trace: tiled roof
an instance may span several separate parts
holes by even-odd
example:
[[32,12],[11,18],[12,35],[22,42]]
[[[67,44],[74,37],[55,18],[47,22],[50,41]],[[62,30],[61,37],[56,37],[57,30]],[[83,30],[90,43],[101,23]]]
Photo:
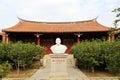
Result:
[[62,33],[67,32],[104,32],[109,31],[109,28],[100,24],[96,21],[96,19],[85,21],[68,22],[39,22],[31,21],[20,19],[18,20],[20,20],[18,24],[17,24],[12,27],[5,29],[1,30],[4,32],[34,32],[49,33],[57,33],[61,32],[59,33],[64,32]]

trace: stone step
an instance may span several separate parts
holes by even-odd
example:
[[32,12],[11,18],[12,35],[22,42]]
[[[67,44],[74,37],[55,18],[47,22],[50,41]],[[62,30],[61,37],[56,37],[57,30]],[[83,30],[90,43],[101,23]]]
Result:
[[[69,75],[67,79],[63,78],[64,77],[57,78],[57,79],[58,80],[89,80],[86,75],[85,75],[77,68],[69,68],[67,69],[68,75]],[[50,72],[50,68],[42,68],[44,69],[40,69],[32,76],[30,76],[32,77],[28,79],[30,80],[50,80],[49,76]],[[51,80],[57,80],[55,79],[53,79]]]
[[[61,64],[61,65],[65,65],[61,67],[58,63],[53,63],[51,65],[51,60],[55,60],[53,59],[55,58],[59,59],[57,60],[62,59],[58,57],[53,57],[56,55],[52,56],[54,55],[45,55],[43,58],[43,67],[45,68],[40,69],[32,76],[31,77],[29,80],[90,80],[87,78],[88,77],[84,75],[79,69],[75,68],[75,62],[74,58],[72,54],[70,54],[66,56],[64,54],[65,57],[62,57],[65,58],[65,64]],[[66,64],[66,59],[67,57],[67,67]],[[55,64],[58,66],[56,68],[54,65]],[[52,69],[51,67],[52,65]]]

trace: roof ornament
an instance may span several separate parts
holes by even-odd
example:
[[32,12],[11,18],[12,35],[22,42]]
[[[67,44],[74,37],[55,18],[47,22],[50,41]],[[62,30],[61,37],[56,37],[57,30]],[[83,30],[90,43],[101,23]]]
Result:
[[97,20],[99,16],[98,16],[92,20],[96,21],[97,21]]
[[77,37],[81,37],[79,36],[84,35],[80,33],[77,33],[73,35],[77,35]]
[[38,37],[44,34],[35,33],[37,34],[33,34],[37,37]]

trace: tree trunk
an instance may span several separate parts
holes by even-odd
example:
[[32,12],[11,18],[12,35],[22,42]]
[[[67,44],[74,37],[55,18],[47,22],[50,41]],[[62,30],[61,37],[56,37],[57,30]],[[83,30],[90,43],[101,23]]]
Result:
[[95,72],[94,67],[95,66],[91,66],[92,73],[94,73]]
[[18,62],[17,73],[18,77],[19,75],[19,60]]

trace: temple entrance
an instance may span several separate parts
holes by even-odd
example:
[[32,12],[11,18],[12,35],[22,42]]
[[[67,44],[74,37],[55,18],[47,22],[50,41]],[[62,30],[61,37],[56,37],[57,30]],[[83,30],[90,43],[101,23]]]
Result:
[[47,47],[47,48],[46,52],[49,53],[51,53],[50,47],[55,44],[56,37],[57,39],[59,37],[60,38],[62,43],[60,44],[63,44],[67,46],[67,50],[66,53],[69,53],[69,51],[72,45],[78,41],[76,40],[77,38],[78,37],[73,34],[61,33],[57,34],[59,33],[54,33],[56,34],[44,34],[41,36],[40,37],[41,41],[40,39],[41,43],[41,45]]
[[77,36],[76,36],[73,34],[64,34],[60,33],[62,34],[42,34],[44,35],[40,36],[41,40],[41,45],[44,46],[53,46],[51,45],[55,44],[55,39],[59,37],[61,40],[62,44],[67,45],[65,46],[70,46],[74,44],[76,41]]
[[108,38],[108,34],[105,33],[107,32],[87,32],[85,33],[79,33],[82,35],[78,36],[80,34],[78,33],[6,33],[8,34],[8,38],[9,42],[13,42],[14,43],[18,41],[21,41],[25,43],[29,43],[27,42],[38,44],[36,45],[40,45],[46,47],[47,51],[46,49],[46,53],[49,53],[47,54],[51,53],[50,47],[55,44],[55,39],[59,37],[60,38],[62,43],[60,44],[66,45],[68,49],[67,49],[66,53],[69,53],[71,46],[78,42],[79,39],[79,42],[86,40],[99,39],[105,38],[106,39]]

